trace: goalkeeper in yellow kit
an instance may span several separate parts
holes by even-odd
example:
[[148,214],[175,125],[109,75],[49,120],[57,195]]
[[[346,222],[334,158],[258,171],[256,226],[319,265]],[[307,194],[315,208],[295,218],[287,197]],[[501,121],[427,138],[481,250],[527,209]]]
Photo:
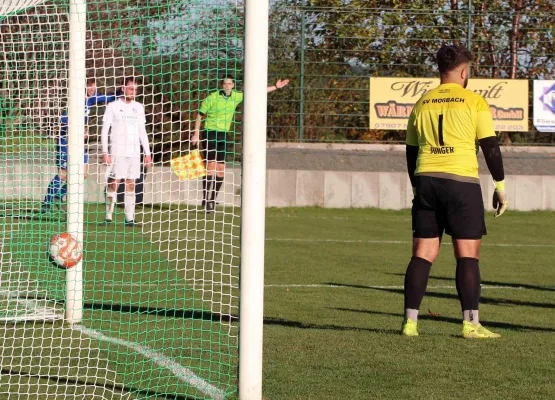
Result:
[[437,62],[441,79],[440,85],[422,97],[415,106],[409,119],[406,140],[406,154],[408,171],[415,195],[412,209],[413,253],[405,275],[404,296],[405,314],[401,334],[408,336],[417,336],[418,311],[425,292],[431,266],[438,254],[442,236],[444,232],[451,236],[457,262],[456,271],[456,285],[463,313],[462,335],[466,338],[496,338],[501,336],[484,328],[479,322],[480,281],[479,254],[482,236],[486,234],[483,203],[478,171],[477,151],[480,146],[495,184],[493,204],[496,209],[496,217],[502,215],[508,204],[505,189],[503,161],[495,133],[489,106],[481,96],[466,89],[472,56],[465,47],[444,45],[437,51]]

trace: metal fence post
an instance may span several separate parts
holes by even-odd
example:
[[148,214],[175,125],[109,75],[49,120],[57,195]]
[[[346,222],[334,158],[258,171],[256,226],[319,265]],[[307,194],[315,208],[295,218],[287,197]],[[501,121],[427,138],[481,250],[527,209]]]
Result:
[[305,75],[304,66],[304,61],[305,29],[305,17],[306,19],[304,8],[301,12],[300,49],[300,76],[299,83],[300,81],[299,96],[299,126],[298,139],[300,143],[303,139],[304,127],[304,79]]
[[[467,35],[467,46],[468,50],[472,52],[472,0],[468,0],[468,14]],[[469,74],[469,78],[471,74],[471,69],[470,67]]]

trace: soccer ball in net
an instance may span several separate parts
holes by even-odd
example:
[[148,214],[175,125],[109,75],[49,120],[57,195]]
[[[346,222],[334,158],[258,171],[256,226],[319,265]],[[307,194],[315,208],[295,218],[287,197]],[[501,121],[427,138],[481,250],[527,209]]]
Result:
[[75,239],[69,232],[55,235],[51,238],[49,250],[50,258],[57,266],[64,268],[71,268],[81,261],[82,257],[82,244]]

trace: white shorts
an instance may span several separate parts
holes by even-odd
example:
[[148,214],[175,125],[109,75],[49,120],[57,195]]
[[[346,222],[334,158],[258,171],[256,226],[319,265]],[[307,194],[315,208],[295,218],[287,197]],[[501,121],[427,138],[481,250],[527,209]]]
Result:
[[108,178],[113,179],[137,179],[140,177],[141,169],[141,162],[140,157],[111,156],[112,164],[108,168],[106,172]]

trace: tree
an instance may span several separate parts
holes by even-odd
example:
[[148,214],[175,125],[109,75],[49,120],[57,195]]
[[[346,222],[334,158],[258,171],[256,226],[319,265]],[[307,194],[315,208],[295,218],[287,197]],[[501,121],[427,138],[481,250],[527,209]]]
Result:
[[[377,1],[361,0],[290,0],[276,5],[272,8],[271,25],[281,40],[272,42],[271,54],[275,53],[278,64],[271,67],[276,68],[294,65],[299,71],[300,53],[305,53],[305,111],[304,120],[308,138],[319,139],[326,136],[354,140],[391,139],[402,140],[404,132],[375,132],[368,129],[368,76],[434,76],[438,73],[435,64],[435,53],[442,42],[467,44],[476,56],[472,76],[536,79],[548,76],[554,67],[553,15],[550,0],[473,0],[471,10],[468,2],[452,0],[440,2],[429,0],[415,0],[408,3],[398,0]],[[299,16],[302,9],[306,42],[303,49],[299,40]],[[270,115],[275,126],[287,126],[287,119],[278,121]],[[290,138],[295,129],[282,128],[281,133]]]
[[[154,154],[157,159],[169,159],[173,152],[188,149],[187,141],[191,130],[190,124],[196,113],[199,103],[205,96],[207,91],[216,89],[220,76],[224,74],[236,75],[240,83],[243,69],[243,5],[239,2],[218,1],[206,4],[191,0],[160,0],[154,8],[148,0],[139,0],[134,6],[122,9],[109,2],[92,3],[89,7],[89,24],[92,37],[90,55],[91,63],[102,59],[103,65],[96,65],[95,71],[102,76],[121,76],[131,74],[143,76],[143,98],[154,138]],[[103,75],[102,67],[112,69]],[[107,21],[111,21],[109,30],[105,28]]]

